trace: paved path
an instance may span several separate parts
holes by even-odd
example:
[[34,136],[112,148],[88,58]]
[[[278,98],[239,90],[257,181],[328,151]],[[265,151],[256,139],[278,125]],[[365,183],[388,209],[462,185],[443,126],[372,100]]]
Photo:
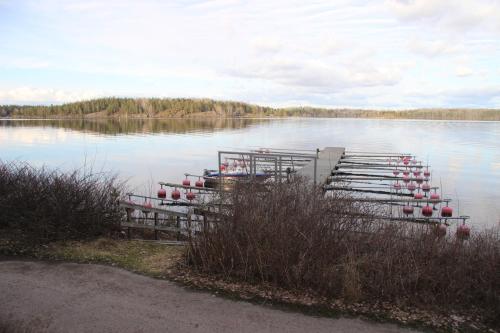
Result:
[[208,332],[404,332],[409,333],[414,331],[400,328],[394,325],[367,322],[359,319],[345,319],[319,318],[293,312],[287,312],[245,302],[234,301],[214,296],[209,293],[192,291],[181,287],[173,283],[137,275],[124,270],[106,266],[65,263],[53,263],[18,261],[0,261],[0,332],[3,326],[15,325],[30,328],[29,332]]

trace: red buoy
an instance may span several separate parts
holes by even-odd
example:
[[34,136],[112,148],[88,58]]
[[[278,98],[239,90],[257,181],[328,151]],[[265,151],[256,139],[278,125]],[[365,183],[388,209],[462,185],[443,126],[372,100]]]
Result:
[[415,191],[416,189],[416,185],[412,182],[407,185],[407,189],[411,192]]
[[441,212],[441,216],[444,217],[452,217],[453,211],[453,209],[451,207],[447,206],[443,207],[442,206]]
[[425,181],[424,180],[423,178],[419,176],[419,177],[416,178],[416,180],[417,184],[421,184]]
[[162,188],[159,189],[157,194],[158,198],[166,198],[166,194],[167,194],[166,190]]
[[220,169],[221,172],[226,170],[226,166],[223,164],[221,164]]
[[446,235],[447,229],[446,225],[444,224],[439,224],[435,227],[434,231],[435,235],[440,238],[444,237]]
[[177,200],[181,198],[180,197],[181,195],[179,190],[175,189],[173,192],[172,190],[171,197],[173,200]]
[[188,180],[187,178],[183,180],[182,183],[183,186],[190,186],[190,183],[191,185],[189,178]]
[[429,178],[431,174],[431,173],[427,168],[423,173],[425,178]]
[[394,183],[393,187],[395,188],[393,189],[400,190],[401,188],[401,184],[397,182],[395,183]]
[[403,207],[403,213],[407,215],[413,214],[414,210],[413,206],[410,206],[408,205]]
[[432,193],[430,196],[430,201],[439,201],[440,199],[440,195],[436,193]]
[[409,163],[409,159],[405,158],[403,161],[404,166],[405,165],[408,165]]
[[[145,202],[143,205],[144,208],[148,209],[152,208],[152,206],[151,202]],[[150,212],[146,210],[141,211],[145,214],[147,214]]]
[[423,199],[423,194],[420,192],[416,193],[415,192],[414,199],[420,200]]
[[186,193],[186,196],[187,200],[191,201],[195,199],[196,196],[195,193],[194,193],[190,191]]
[[427,205],[422,208],[422,215],[426,217],[431,217],[433,213],[433,209],[432,207]]
[[203,181],[201,181],[200,179],[196,181],[195,184],[196,187],[203,187],[204,185]]
[[393,171],[393,175],[396,176],[398,176],[400,172],[398,169],[394,169]]
[[415,177],[416,177],[420,176],[421,172],[421,171],[417,169],[417,171],[416,169],[413,173]]
[[431,188],[429,184],[427,183],[426,183],[422,185],[422,191],[427,192],[429,192]]
[[409,176],[405,175],[404,177],[403,175],[403,182],[405,183],[409,183],[410,181],[410,180]]
[[238,162],[239,161],[235,160],[233,162],[233,167],[236,168],[238,167]]
[[469,226],[465,224],[462,224],[457,227],[456,235],[458,239],[468,239],[470,236],[470,228]]

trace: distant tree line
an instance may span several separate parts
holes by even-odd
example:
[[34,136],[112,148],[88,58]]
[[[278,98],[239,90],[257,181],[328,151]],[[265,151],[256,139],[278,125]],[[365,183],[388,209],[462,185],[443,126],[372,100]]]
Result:
[[44,106],[18,105],[0,105],[0,117],[31,117],[35,118],[82,117],[199,117],[207,116],[224,117],[320,117],[347,118],[371,118],[394,119],[439,119],[462,120],[500,120],[500,109],[423,109],[392,111],[356,109],[332,109],[305,107],[281,108],[273,108],[233,101],[219,101],[208,99],[174,98],[120,98],[110,97],[57,105]]

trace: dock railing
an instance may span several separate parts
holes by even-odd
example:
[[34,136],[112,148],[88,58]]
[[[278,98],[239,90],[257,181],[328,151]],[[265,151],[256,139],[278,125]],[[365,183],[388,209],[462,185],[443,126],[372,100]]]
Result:
[[[274,180],[280,183],[285,179],[302,167],[312,162],[316,171],[318,154],[314,153],[309,154],[305,153],[297,153],[285,151],[263,151],[218,151],[218,163],[220,175],[222,179],[229,176],[221,170],[224,164],[228,161],[236,161],[243,170],[247,173],[250,178],[255,178],[259,172],[263,171],[274,178]],[[313,174],[313,181],[316,182],[316,172]]]

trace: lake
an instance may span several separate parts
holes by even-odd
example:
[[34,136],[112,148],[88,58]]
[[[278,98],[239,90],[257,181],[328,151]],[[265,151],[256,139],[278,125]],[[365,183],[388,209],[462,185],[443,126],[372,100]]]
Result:
[[433,184],[442,187],[444,196],[454,199],[452,205],[459,214],[471,216],[471,224],[475,227],[489,227],[500,223],[500,122],[353,119],[323,118],[289,118],[285,119],[213,119],[195,120],[191,119],[79,120],[0,120],[0,161],[24,160],[38,166],[45,165],[65,170],[83,167],[114,172],[127,182],[132,191],[147,194],[156,193],[158,181],[180,182],[185,172],[201,174],[204,168],[217,168],[217,151],[224,149],[244,149],[262,147],[278,148],[313,149],[328,146],[342,146],[349,150],[384,152],[410,152],[431,165],[433,173]]

